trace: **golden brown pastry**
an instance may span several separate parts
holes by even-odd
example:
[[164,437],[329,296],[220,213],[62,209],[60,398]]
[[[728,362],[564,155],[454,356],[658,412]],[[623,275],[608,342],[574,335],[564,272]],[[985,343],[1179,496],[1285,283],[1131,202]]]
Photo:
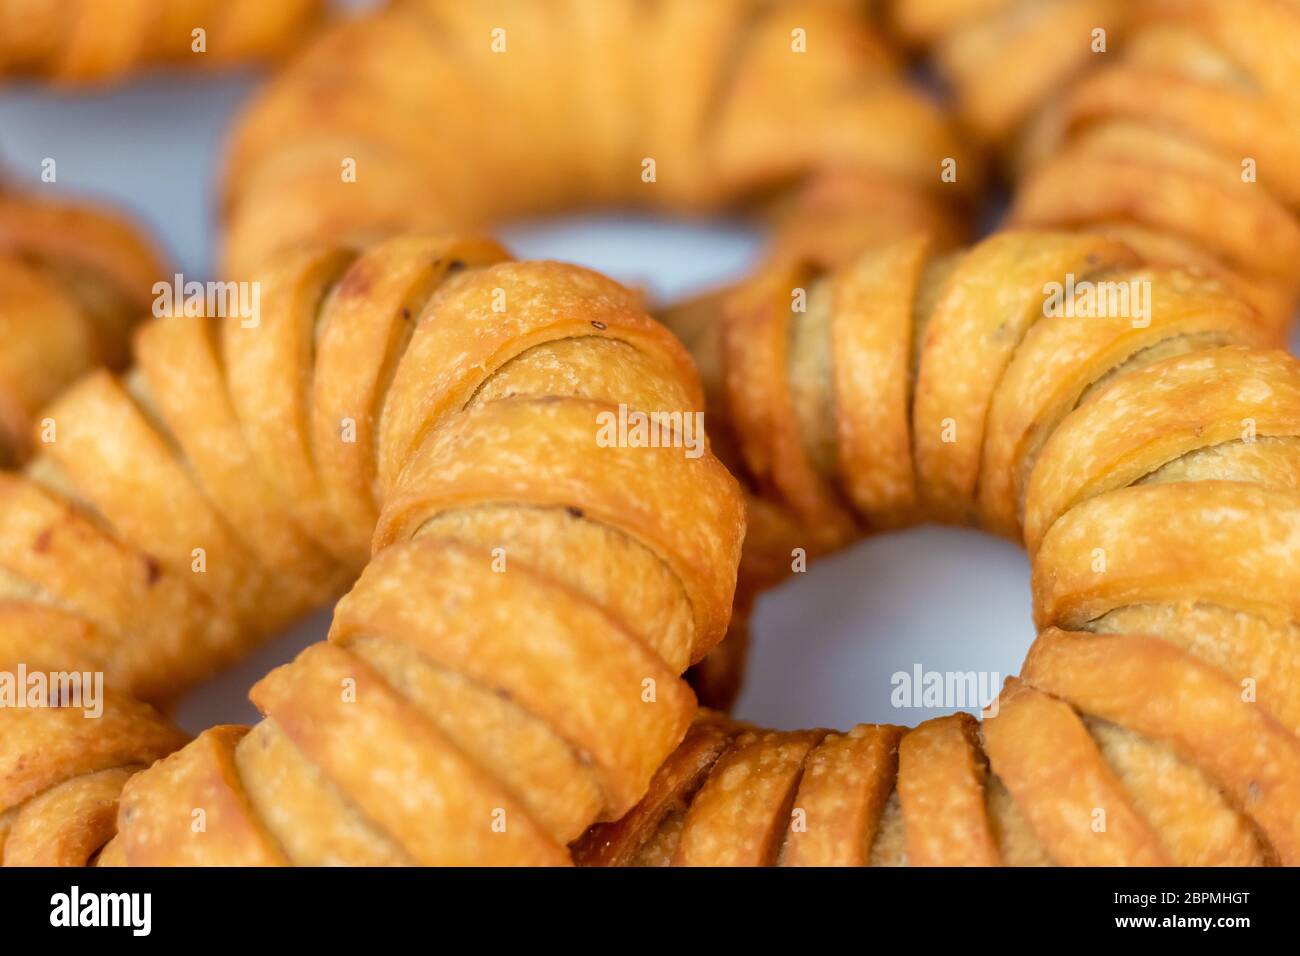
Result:
[[0,76],[36,77],[71,86],[114,81],[148,66],[183,65],[189,68],[215,69],[279,56],[303,38],[322,8],[320,0],[75,0],[0,0]]
[[[267,718],[255,728],[215,728],[131,783],[122,798],[122,833],[100,863],[563,863],[567,844],[596,819],[615,819],[632,806],[693,719],[695,699],[679,675],[722,638],[730,614],[744,515],[737,487],[693,426],[703,398],[687,353],[622,286],[581,268],[545,262],[514,263],[490,241],[403,237],[358,254],[336,246],[289,253],[262,275],[260,321],[161,318],[139,330],[136,369],[123,379],[97,372],[70,388],[49,410],[61,435],[23,474],[4,477],[0,514],[0,631],[31,616],[60,620],[68,646],[104,667],[110,688],[165,701],[364,573],[338,607],[330,638],[266,677],[252,694]],[[609,415],[676,414],[653,444],[603,430]],[[13,658],[44,641],[35,624],[13,640]]]
[[[1217,278],[1255,305],[1280,342],[1300,303],[1300,230],[1289,182],[1296,167],[1288,157],[1300,144],[1295,97],[1300,81],[1287,52],[1300,45],[1300,7],[1284,0],[895,0],[885,10],[894,34],[926,50],[953,93],[955,113],[982,144],[1002,148],[1019,178],[1008,219],[1010,227],[1069,228],[1123,241],[1151,264],[1174,267]],[[778,229],[764,274],[784,275],[789,261],[824,270],[844,266],[864,246],[909,232],[915,218],[882,207],[848,203],[843,217],[798,216]],[[744,564],[761,564],[751,591],[787,572],[797,522],[767,501],[759,512],[750,498],[751,543]],[[731,289],[668,309],[661,318],[690,345],[705,372],[706,387],[717,393],[715,318]],[[741,682],[745,622],[738,619],[736,648],[722,648],[697,671],[704,702],[725,710]],[[711,420],[717,425],[726,401],[710,395]],[[954,237],[931,232],[933,245],[946,250]],[[1105,50],[1093,53],[1094,30],[1105,31]],[[755,528],[765,529],[773,544],[753,544]],[[733,472],[742,466],[723,454]],[[1266,154],[1270,174],[1259,173]]]
[[[1293,317],[1300,280],[1300,67],[1293,53],[1300,45],[1300,4],[1289,0],[926,0],[894,0],[891,17],[903,35],[926,47],[954,90],[957,113],[981,140],[1012,153],[1018,181],[1009,221],[1018,226],[1088,229],[1126,242],[1152,263],[1195,269],[1228,281],[1281,330]],[[1106,32],[1104,51],[1098,45],[1097,30]]]
[[[885,244],[829,275],[807,270],[764,276],[735,300],[715,329],[716,365],[704,365],[724,392],[734,433],[726,437],[764,504],[792,516],[786,532],[743,563],[777,569],[792,545],[816,554],[872,530],[933,520],[971,524],[1024,540],[1032,559],[1036,643],[983,724],[963,714],[930,721],[913,730],[862,726],[847,734],[739,729],[714,716],[698,724],[628,818],[592,829],[574,848],[584,863],[951,865],[1033,864],[1100,865],[1300,863],[1300,549],[1300,361],[1260,346],[1270,338],[1257,313],[1211,279],[1141,266],[1127,248],[1095,235],[1013,232],[1000,233],[964,253],[934,256],[924,237]],[[1072,310],[1048,299],[1047,289],[1070,273],[1077,278]],[[1099,305],[1124,286],[1134,295],[1127,314],[1105,314]],[[790,310],[794,288],[806,289],[807,311]]]
[[[904,82],[894,57],[853,4],[829,0],[668,0],[650,4],[628,0],[410,0],[336,27],[300,55],[255,101],[237,128],[230,154],[225,206],[225,271],[241,276],[271,252],[304,240],[368,241],[400,231],[471,227],[578,207],[641,207],[674,214],[712,212],[759,199],[828,219],[827,232],[852,236],[865,218],[906,220],[914,228],[955,231],[956,210],[975,194],[980,172],[938,109]],[[956,181],[944,181],[944,161],[951,159]]]
[[29,455],[34,440],[33,415],[62,387],[98,364],[121,368],[128,358],[130,328],[149,312],[153,286],[167,271],[151,246],[121,217],[97,206],[44,200],[0,188],[0,465],[11,466]]

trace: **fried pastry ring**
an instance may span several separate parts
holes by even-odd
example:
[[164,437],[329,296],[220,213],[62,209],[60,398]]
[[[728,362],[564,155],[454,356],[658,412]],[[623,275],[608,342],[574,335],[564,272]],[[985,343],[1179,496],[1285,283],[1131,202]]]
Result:
[[[546,262],[518,263],[485,240],[400,237],[363,252],[327,247],[285,254],[263,277],[259,321],[162,317],[139,330],[136,368],[124,377],[94,372],[46,409],[60,435],[21,475],[5,475],[0,521],[3,662],[22,662],[55,623],[62,641],[48,655],[104,669],[111,692],[164,702],[361,576],[339,606],[330,639],[268,675],[252,693],[267,718],[257,728],[213,728],[121,794],[121,835],[97,860],[102,863],[567,863],[566,845],[596,819],[615,819],[633,805],[690,724],[696,701],[680,674],[722,638],[730,613],[744,517],[737,485],[708,449],[601,442],[600,416],[626,410],[694,415],[702,406],[699,384],[684,348],[641,310],[637,295],[586,269]],[[6,820],[50,815],[68,802],[24,783],[33,750],[50,745],[45,735],[0,735]],[[66,778],[146,764],[180,742],[172,730],[88,768],[61,759],[65,746],[47,750]],[[96,778],[81,813],[98,836],[128,773]]]
[[[863,725],[848,733],[761,731],[706,713],[652,783],[646,798],[623,820],[594,827],[573,849],[578,863],[664,865],[1169,865],[1297,864],[1300,860],[1300,649],[1297,534],[1300,515],[1300,362],[1268,345],[1267,323],[1216,280],[1140,265],[1129,250],[1099,236],[1009,231],[964,253],[936,256],[924,237],[887,244],[830,273],[797,265],[756,279],[710,327],[689,314],[668,317],[684,324],[731,430],[715,439],[765,512],[785,515],[779,533],[749,540],[742,570],[758,569],[765,587],[800,546],[811,554],[842,546],[867,531],[933,520],[970,524],[1023,540],[1031,556],[1037,642],[982,724],[964,713],[929,721],[914,729]],[[1146,283],[1150,314],[1043,313],[1044,288],[1068,272],[1095,282]],[[790,310],[792,288],[806,290],[807,311]]]
[[[788,224],[788,243],[857,248],[865,239],[921,228],[954,236],[980,181],[979,167],[937,107],[907,85],[895,57],[860,11],[838,0],[657,0],[409,0],[339,25],[303,51],[249,108],[235,131],[225,184],[225,272],[240,277],[272,252],[306,241],[368,242],[397,232],[463,229],[580,207],[637,207],[675,214],[712,212],[761,201]],[[943,181],[944,161],[954,163],[955,181]]]

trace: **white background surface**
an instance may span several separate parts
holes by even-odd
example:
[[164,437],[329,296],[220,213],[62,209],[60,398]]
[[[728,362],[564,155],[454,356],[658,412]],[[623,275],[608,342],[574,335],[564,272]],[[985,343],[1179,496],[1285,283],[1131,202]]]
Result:
[[[776,727],[849,726],[858,721],[914,723],[938,712],[890,707],[890,675],[919,665],[930,670],[1015,672],[1031,639],[1027,559],[1014,545],[970,531],[928,528],[872,539],[812,567],[760,601],[747,685],[737,715]],[[10,175],[46,189],[108,197],[126,206],[148,223],[187,278],[207,278],[213,247],[212,203],[224,135],[233,110],[254,86],[250,77],[219,80],[171,76],[148,80],[112,94],[66,96],[23,90],[0,94],[0,154]],[[670,299],[742,274],[758,251],[759,237],[734,224],[705,227],[607,215],[502,231],[517,256],[561,259],[586,264]],[[257,715],[244,696],[252,681],[324,633],[329,613],[323,612],[188,698],[176,716],[192,732],[218,722],[253,722]],[[38,185],[40,162],[47,156],[58,161],[58,184]]]

